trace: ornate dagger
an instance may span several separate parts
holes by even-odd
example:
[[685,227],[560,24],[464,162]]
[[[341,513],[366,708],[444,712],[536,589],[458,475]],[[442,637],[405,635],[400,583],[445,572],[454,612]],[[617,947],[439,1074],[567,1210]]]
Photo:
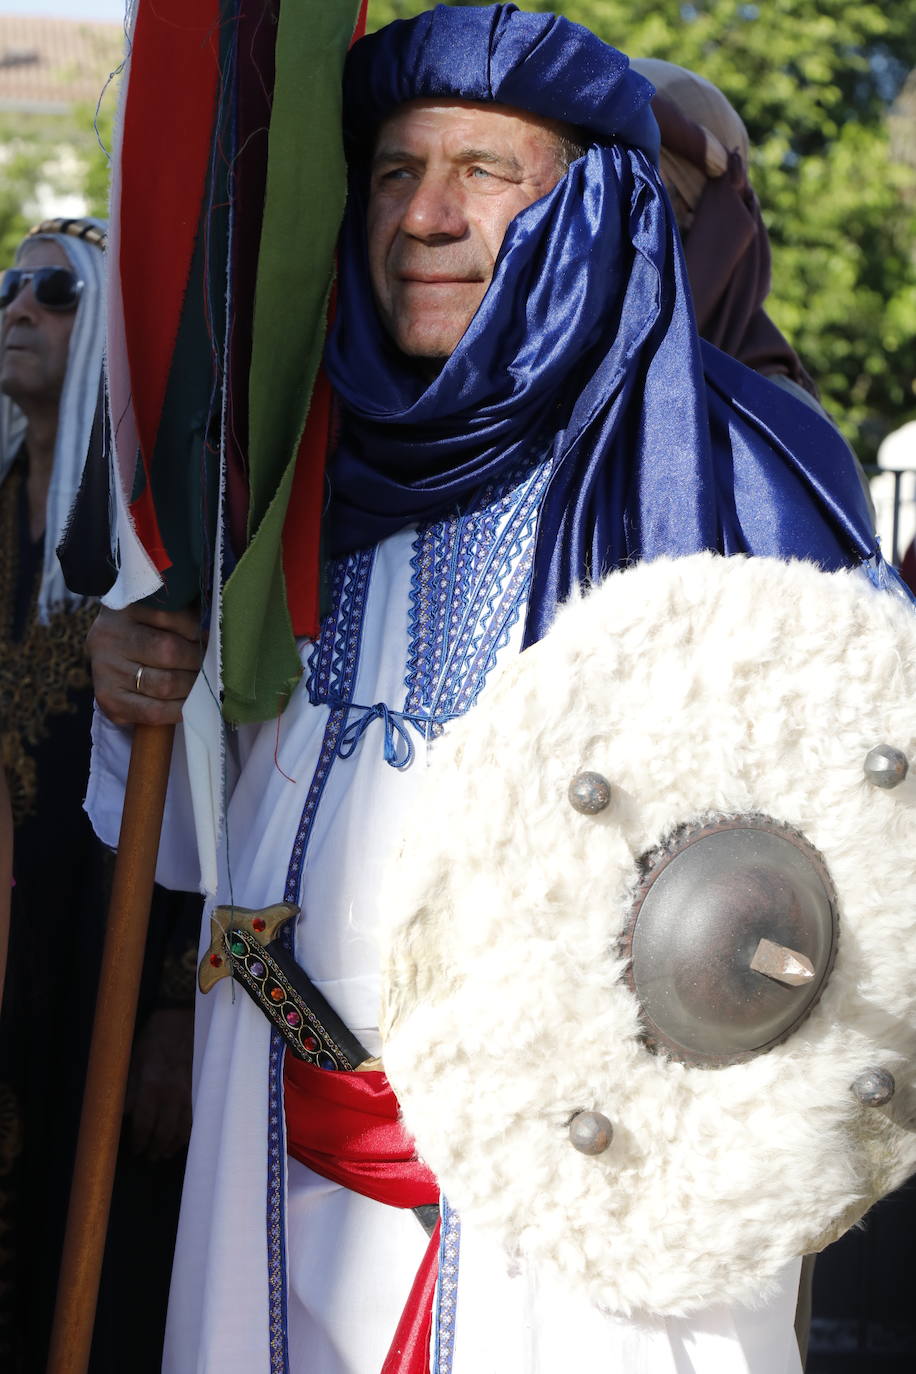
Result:
[[198,983],[204,994],[223,977],[233,976],[278,1030],[295,1056],[321,1068],[343,1071],[381,1068],[380,1061],[371,1057],[278,939],[280,928],[299,913],[298,905],[280,903],[259,910],[227,905],[215,908],[211,914],[211,945],[199,964]]

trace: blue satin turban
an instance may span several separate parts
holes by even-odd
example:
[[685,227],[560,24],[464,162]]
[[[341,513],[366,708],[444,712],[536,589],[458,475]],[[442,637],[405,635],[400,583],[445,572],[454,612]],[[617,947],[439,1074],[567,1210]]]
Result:
[[[828,569],[866,562],[877,554],[870,518],[850,453],[829,422],[809,406],[698,339],[676,225],[656,169],[657,129],[650,111],[651,85],[630,69],[626,57],[565,17],[520,11],[512,4],[469,8],[441,6],[357,42],[348,59],[344,89],[345,131],[352,156],[350,197],[342,235],[338,313],[327,351],[327,368],[343,407],[340,443],[329,472],[328,548],[335,554],[370,545],[407,524],[439,518],[536,455],[547,453],[552,469],[538,523],[525,642],[539,638],[571,586],[637,559],[709,549],[812,559]],[[550,193],[518,213],[508,228],[489,289],[465,335],[434,381],[423,376],[388,340],[373,302],[367,264],[364,152],[383,118],[405,101],[433,97],[490,101],[576,125],[590,144]]]

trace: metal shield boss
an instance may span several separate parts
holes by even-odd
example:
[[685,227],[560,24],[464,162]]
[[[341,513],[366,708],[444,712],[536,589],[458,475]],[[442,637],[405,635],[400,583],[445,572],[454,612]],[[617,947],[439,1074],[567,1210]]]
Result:
[[704,555],[632,567],[562,608],[548,637],[500,670],[474,709],[433,746],[421,799],[384,895],[388,947],[384,1062],[420,1152],[466,1221],[489,1230],[516,1262],[543,1263],[608,1311],[681,1315],[711,1303],[759,1299],[788,1260],[828,1244],[916,1168],[916,711],[916,613],[901,597],[875,590],[862,572],[824,573],[809,564]]

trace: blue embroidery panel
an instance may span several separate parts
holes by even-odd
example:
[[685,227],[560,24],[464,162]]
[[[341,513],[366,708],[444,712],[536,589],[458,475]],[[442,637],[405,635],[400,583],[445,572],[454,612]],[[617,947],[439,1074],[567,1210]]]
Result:
[[429,739],[439,734],[447,721],[466,712],[477,697],[524,604],[530,582],[534,530],[549,471],[547,462],[540,462],[517,473],[499,489],[487,488],[470,510],[451,520],[420,527],[413,545],[409,656],[407,665],[405,718]]

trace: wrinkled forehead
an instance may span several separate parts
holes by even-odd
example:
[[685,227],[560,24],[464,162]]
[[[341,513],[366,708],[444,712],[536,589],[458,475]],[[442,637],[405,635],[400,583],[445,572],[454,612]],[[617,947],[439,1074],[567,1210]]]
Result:
[[381,121],[374,140],[373,153],[436,130],[443,137],[453,131],[460,138],[466,131],[495,143],[510,144],[527,137],[542,142],[576,138],[576,130],[562,121],[538,115],[526,110],[496,102],[472,101],[445,95],[440,97],[419,98],[401,103]]

